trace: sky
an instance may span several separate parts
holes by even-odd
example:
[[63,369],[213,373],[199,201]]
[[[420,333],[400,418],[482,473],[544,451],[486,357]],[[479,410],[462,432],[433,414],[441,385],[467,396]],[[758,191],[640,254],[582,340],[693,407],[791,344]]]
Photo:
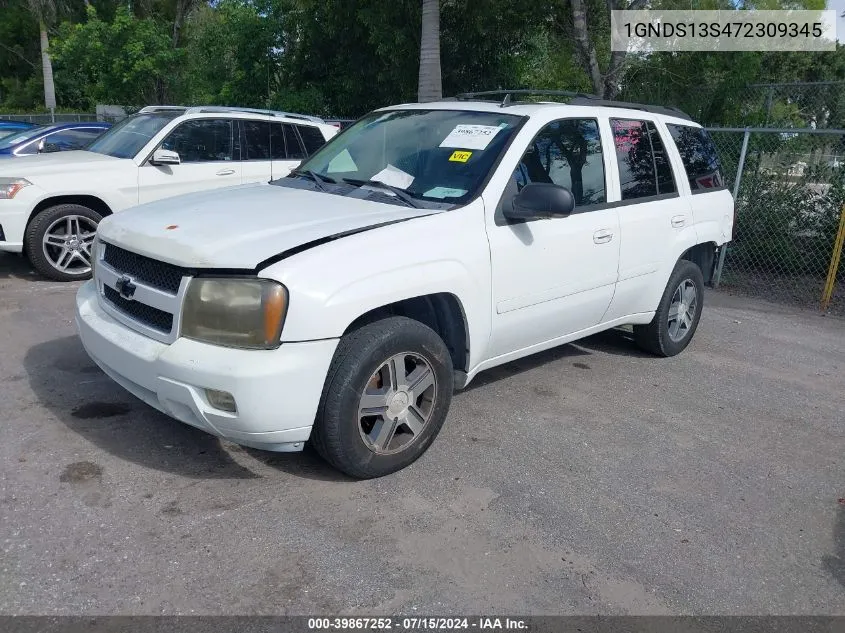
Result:
[[845,0],[827,0],[826,8],[830,10],[837,10],[837,38],[840,43],[845,44],[845,18],[841,17],[844,12],[845,14]]

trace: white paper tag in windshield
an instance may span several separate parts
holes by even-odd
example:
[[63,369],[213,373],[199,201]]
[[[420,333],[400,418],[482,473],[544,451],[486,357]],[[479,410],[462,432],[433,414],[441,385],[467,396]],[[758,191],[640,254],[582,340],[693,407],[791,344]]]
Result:
[[372,176],[371,179],[393,186],[398,187],[402,189],[406,189],[415,181],[413,176],[390,164],[388,164],[383,170]]
[[460,197],[466,194],[468,190],[456,188],[442,187],[438,186],[426,191],[423,195],[427,197],[442,199],[449,197]]
[[440,144],[440,147],[447,148],[471,149],[484,150],[502,128],[498,126],[494,126],[467,124],[458,124]]

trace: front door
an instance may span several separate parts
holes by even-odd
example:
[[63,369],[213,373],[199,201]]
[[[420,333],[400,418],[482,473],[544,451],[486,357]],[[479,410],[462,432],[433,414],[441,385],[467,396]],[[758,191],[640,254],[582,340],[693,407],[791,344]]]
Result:
[[[545,126],[531,142],[518,166],[488,229],[492,261],[493,321],[491,356],[495,357],[526,348],[600,324],[612,298],[616,281],[619,252],[619,222],[616,209],[607,207],[607,159],[604,148],[611,144],[606,130],[601,130],[596,119],[561,119]],[[554,183],[571,189],[576,201],[575,211],[568,217],[509,224],[502,215],[502,209],[524,185],[531,182]]]
[[180,124],[162,143],[161,147],[179,153],[181,164],[156,166],[147,161],[139,168],[139,202],[143,203],[182,194],[241,184],[241,164],[234,150],[237,130],[231,119],[195,119]]

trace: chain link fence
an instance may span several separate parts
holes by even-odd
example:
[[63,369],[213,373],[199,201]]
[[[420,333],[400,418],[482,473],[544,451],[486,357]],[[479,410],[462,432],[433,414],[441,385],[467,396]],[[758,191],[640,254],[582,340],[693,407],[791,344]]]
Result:
[[0,114],[0,120],[6,120],[26,122],[41,125],[56,123],[89,122],[98,121],[97,115],[88,113],[59,113],[53,114],[47,113],[45,114]]
[[824,301],[824,307],[834,313],[845,315],[845,266],[835,267],[831,276],[835,284],[831,297],[826,292],[832,263],[837,261],[837,241],[845,199],[845,130],[823,129],[710,128],[709,132],[720,154],[728,186],[735,192],[736,212],[733,241],[728,247],[721,271],[720,285],[728,289],[777,301],[817,307]]

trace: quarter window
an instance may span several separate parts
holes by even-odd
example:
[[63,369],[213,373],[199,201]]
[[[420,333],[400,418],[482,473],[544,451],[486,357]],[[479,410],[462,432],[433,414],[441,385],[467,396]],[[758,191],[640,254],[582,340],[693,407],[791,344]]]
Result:
[[677,191],[671,167],[662,141],[654,123],[650,121],[610,119],[619,171],[622,200],[627,200],[673,193]]
[[692,192],[699,193],[712,189],[724,187],[724,183],[716,148],[708,134],[704,129],[681,125],[668,124],[668,129],[678,148]]
[[302,125],[296,125],[298,131],[308,154],[312,154],[322,146],[325,142],[322,132],[317,127]]
[[287,150],[287,159],[303,159],[307,157],[308,153],[303,146],[297,133],[293,125],[285,123],[282,126],[284,130],[285,143]]
[[577,208],[606,202],[605,176],[601,143],[597,121],[592,119],[565,119],[548,124],[534,139],[522,158],[514,175],[519,190],[528,183],[538,182],[555,184],[568,188],[573,194]]
[[219,119],[197,119],[180,124],[164,141],[161,147],[178,153],[182,163],[197,162],[231,161],[233,157],[233,125],[231,120]]

